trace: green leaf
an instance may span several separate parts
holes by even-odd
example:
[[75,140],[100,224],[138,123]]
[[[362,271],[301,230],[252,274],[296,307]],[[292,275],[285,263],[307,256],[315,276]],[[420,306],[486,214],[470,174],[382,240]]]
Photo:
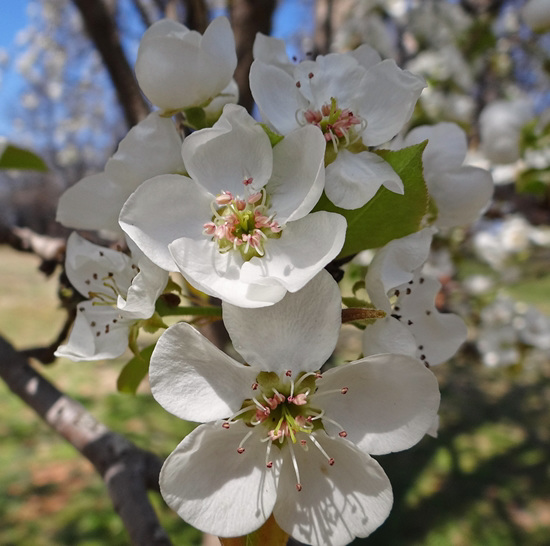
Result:
[[428,141],[396,151],[388,150],[379,150],[375,152],[385,159],[402,179],[404,186],[404,195],[400,195],[381,187],[373,198],[361,208],[353,210],[347,210],[337,207],[329,201],[324,193],[314,210],[324,210],[341,214],[347,221],[346,240],[338,258],[349,256],[366,249],[380,247],[394,239],[403,237],[419,230],[422,219],[428,211],[429,197],[422,170],[422,153]]
[[127,363],[122,370],[117,380],[117,389],[121,392],[135,394],[142,380],[144,379],[148,372],[151,355],[156,344],[152,344],[144,349]]
[[28,150],[8,144],[0,158],[0,169],[9,169],[32,170],[42,172],[47,172],[48,168],[44,161],[39,156]]

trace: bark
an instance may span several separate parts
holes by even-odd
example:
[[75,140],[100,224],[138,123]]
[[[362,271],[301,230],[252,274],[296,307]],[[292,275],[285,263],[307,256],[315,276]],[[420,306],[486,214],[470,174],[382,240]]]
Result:
[[109,430],[105,425],[97,421],[83,406],[60,391],[31,367],[23,356],[14,350],[8,342],[0,337],[0,376],[17,396],[30,407],[60,435],[68,441],[90,461],[105,481],[110,497],[130,536],[132,544],[136,546],[168,546],[172,543],[160,524],[147,496],[147,489],[158,490],[158,477],[162,461],[153,454],[139,448],[122,436]]
[[124,53],[114,20],[103,0],[72,0],[80,12],[88,34],[100,54],[114,86],[128,126],[131,127],[146,117],[149,112],[149,108],[141,93],[133,72]]
[[238,62],[234,77],[239,87],[240,102],[248,111],[252,111],[253,101],[248,81],[250,67],[253,60],[252,49],[256,34],[260,32],[269,35],[271,30],[272,15],[276,5],[276,0],[231,0],[230,5],[230,15],[235,37]]

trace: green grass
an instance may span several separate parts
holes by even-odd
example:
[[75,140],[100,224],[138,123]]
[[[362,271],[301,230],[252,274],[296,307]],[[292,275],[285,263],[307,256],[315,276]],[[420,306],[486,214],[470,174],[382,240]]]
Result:
[[[438,439],[427,437],[410,451],[377,457],[388,474],[394,489],[395,505],[386,523],[369,538],[354,543],[372,546],[547,546],[550,511],[550,362],[539,369],[493,370],[480,366],[473,355],[463,353],[456,361],[434,369],[442,389],[441,424]],[[0,544],[8,546],[127,546],[128,538],[112,507],[103,483],[91,466],[0,383]],[[85,405],[94,416],[141,446],[163,455],[169,454],[191,427],[167,413],[148,395],[146,385],[136,397],[116,392],[116,379],[125,359],[110,363],[75,363],[63,360],[49,367],[37,366],[55,384]],[[55,279],[46,280],[36,270],[38,263],[34,257],[0,248],[0,332],[19,348],[52,342],[63,321],[63,313],[57,308]],[[160,496],[151,492],[151,500],[176,546],[200,544],[201,536],[166,508]],[[341,360],[356,357],[360,347],[355,330],[348,326],[343,332]],[[545,297],[548,279],[542,279],[542,285],[525,284],[517,293],[537,300]]]

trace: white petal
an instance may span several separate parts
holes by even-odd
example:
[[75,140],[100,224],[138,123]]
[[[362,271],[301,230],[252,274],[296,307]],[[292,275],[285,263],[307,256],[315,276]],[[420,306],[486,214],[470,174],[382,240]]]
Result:
[[383,319],[376,320],[376,322],[367,326],[363,335],[363,354],[366,356],[383,353],[395,353],[418,357],[417,352],[417,344],[415,338],[406,325],[393,317],[389,316]]
[[181,238],[173,242],[169,248],[177,267],[189,282],[198,289],[206,293],[238,306],[251,308],[267,306],[281,300],[287,291],[276,279],[260,278],[254,283],[242,278],[242,271],[243,261],[239,252],[220,253],[216,244],[205,238],[201,241],[188,238]]
[[275,280],[287,290],[294,292],[300,289],[308,282],[326,265],[337,256],[341,249],[345,240],[346,222],[343,216],[325,211],[320,211],[308,215],[296,221],[287,224],[280,238],[269,240],[266,244],[266,256],[259,258],[253,258],[242,265],[241,279],[252,284],[260,284],[266,281]]
[[412,114],[416,102],[425,86],[424,80],[420,77],[398,68],[393,60],[384,60],[367,70],[366,74],[361,86],[363,98],[359,107],[358,114],[367,120],[368,125],[363,134],[363,143],[368,146],[379,145],[389,140],[399,132]]
[[416,357],[430,365],[437,365],[452,357],[467,337],[467,329],[465,324],[459,316],[451,313],[440,313],[435,306],[435,298],[442,285],[435,279],[417,272],[412,283],[402,287],[394,311],[399,314],[399,321],[410,330],[416,341]]
[[336,99],[340,108],[350,108],[354,111],[356,104],[355,99],[365,74],[364,68],[360,66],[356,59],[352,55],[331,53],[325,56],[318,56],[315,61],[307,60],[300,63],[296,66],[294,74],[296,81],[300,82],[299,92],[307,98],[313,107],[319,109],[326,104],[330,105],[332,97]]
[[389,164],[381,157],[376,154],[365,151],[355,154],[343,149],[338,154],[336,160],[327,166],[326,173],[325,191],[328,197],[335,205],[345,209],[355,209],[361,207],[372,199],[382,184],[391,191],[401,194],[405,193],[401,179]]
[[427,125],[419,126],[410,131],[406,136],[404,140],[404,146],[410,146],[428,140],[428,143],[423,153],[423,158],[424,169],[431,172],[439,172],[449,170],[462,165],[464,161],[467,151],[467,140],[465,132],[455,123],[446,122],[442,122],[431,126]]
[[129,198],[121,211],[120,224],[122,228],[148,258],[160,267],[169,271],[176,271],[177,267],[168,249],[168,245],[174,240],[184,236],[200,239],[206,238],[202,233],[204,224],[211,220],[212,213],[210,207],[213,196],[194,181],[184,176],[174,175],[166,175],[156,177],[143,183]]
[[245,399],[253,397],[252,385],[259,371],[239,364],[216,347],[189,324],[185,323],[178,323],[169,328],[160,338],[152,354],[149,373],[152,393],[155,398],[166,410],[182,419],[201,422],[206,422],[229,417],[239,409]]
[[139,47],[135,70],[139,85],[152,103],[167,111],[198,105],[217,95],[229,83],[236,65],[235,43],[228,20],[218,17],[207,29],[203,37],[181,25],[172,21],[159,21],[147,30],[143,37]]
[[128,291],[125,300],[122,296],[118,296],[117,307],[123,311],[139,318],[148,318],[152,316],[155,310],[156,300],[163,291],[166,286],[168,279],[168,272],[160,268],[143,255],[139,258],[138,263],[139,272],[133,279]]
[[369,267],[365,281],[367,291],[372,302],[375,306],[389,313],[391,309],[387,295],[389,291],[413,279],[413,271],[421,266],[427,260],[433,234],[431,229],[428,228],[402,238],[393,240],[378,251]]
[[[103,293],[107,291],[104,283],[107,276],[114,274],[121,290],[127,290],[135,273],[131,267],[132,262],[131,258],[121,252],[94,244],[73,232],[67,242],[66,258],[65,263],[66,273],[71,283],[82,295],[89,297],[90,291]],[[113,292],[108,294],[113,297]]]
[[[185,438],[167,459],[162,468],[159,481],[162,496],[171,508],[175,510],[181,518],[198,529],[217,536],[228,537],[245,535],[259,528],[270,517],[276,498],[278,462],[272,469],[266,469],[265,458],[266,446],[253,437],[249,439],[242,454],[237,453],[237,447],[249,429],[239,421],[226,430],[218,423],[200,426]],[[273,458],[278,458],[278,449],[272,449]]]
[[253,178],[253,187],[259,189],[265,185],[271,175],[273,166],[272,161],[273,155],[269,139],[259,124],[240,106],[229,104],[224,109],[222,116],[213,127],[197,131],[185,139],[182,152],[186,168],[191,178],[199,182],[210,192],[215,195],[227,190],[236,195],[244,195],[243,180]]
[[232,340],[234,347],[250,365],[281,374],[289,370],[293,372],[293,376],[302,371],[317,371],[331,355],[336,345],[341,325],[341,298],[338,285],[327,271],[322,271],[303,288],[296,293],[289,293],[279,302],[270,307],[255,310],[251,309],[244,309],[226,303],[222,303],[224,323]]
[[294,64],[291,63],[286,52],[286,45],[283,40],[271,37],[258,32],[255,39],[253,47],[253,58],[270,65],[274,65],[287,71],[292,75],[294,68]]
[[59,347],[55,353],[55,356],[68,358],[74,361],[87,361],[109,359],[115,358],[123,354],[128,345],[129,328],[134,321],[121,318],[117,310],[108,306],[96,306],[90,301],[79,303],[76,318],[67,343]]
[[[118,224],[118,215],[124,200],[127,196],[117,184],[103,172],[83,178],[74,185],[68,188],[60,197],[57,210],[56,221],[67,227],[78,229],[94,230],[99,228],[116,233],[121,233]],[[109,207],[109,203],[120,203],[120,206]]]
[[271,210],[277,212],[276,220],[280,223],[296,220],[308,214],[318,201],[322,193],[325,181],[324,157],[326,144],[321,132],[315,127],[307,126],[292,132],[273,148],[273,172],[267,188],[271,204]]
[[264,120],[268,121],[280,134],[287,134],[299,127],[296,117],[296,113],[303,105],[303,100],[297,88],[295,79],[282,69],[256,60],[252,64],[250,71],[250,89]]
[[273,513],[278,525],[297,540],[315,546],[343,546],[350,543],[355,537],[366,537],[382,524],[389,514],[393,500],[390,482],[379,464],[372,458],[356,449],[351,443],[340,439],[331,439],[322,432],[316,432],[315,437],[335,462],[331,467],[324,456],[310,441],[308,451],[296,446],[294,450],[300,474],[301,492],[296,489],[296,479],[288,447],[285,450],[285,457],[280,477],[276,503]]
[[434,225],[442,228],[466,225],[475,221],[487,206],[493,193],[493,182],[491,174],[483,169],[470,166],[466,166],[442,172],[434,172],[426,171],[426,180],[429,193],[434,198],[438,211],[438,215]]
[[[323,379],[317,381],[318,390],[311,399],[311,404],[321,408],[326,411],[326,417],[335,420],[347,433],[347,439],[354,443],[366,453],[381,454],[407,449],[418,442],[432,425],[439,406],[439,393],[437,381],[431,371],[426,368],[422,362],[409,356],[393,354],[382,354],[367,357],[355,362],[334,368],[323,374]],[[325,429],[329,435],[337,436],[341,429],[328,421],[324,420]],[[348,388],[346,395],[339,392],[330,394],[326,391],[339,390],[344,387]]]

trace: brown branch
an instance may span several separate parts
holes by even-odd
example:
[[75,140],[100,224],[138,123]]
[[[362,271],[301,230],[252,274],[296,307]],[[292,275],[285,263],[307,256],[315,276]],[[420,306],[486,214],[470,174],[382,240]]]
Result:
[[72,0],[80,12],[90,38],[100,53],[117,93],[120,104],[123,110],[127,124],[130,128],[148,115],[149,109],[142,95],[132,70],[124,53],[115,23],[103,0]]
[[186,26],[191,29],[199,32],[203,34],[207,27],[209,18],[209,12],[204,0],[185,0],[186,12]]
[[257,31],[269,35],[271,30],[272,15],[276,4],[276,0],[231,0],[230,6],[231,21],[235,36],[238,64],[234,76],[239,88],[240,104],[251,111],[253,104],[253,100],[249,86],[249,72],[253,59],[252,50]]
[[157,456],[138,447],[122,436],[109,430],[105,425],[99,422],[80,404],[61,392],[32,368],[23,356],[16,352],[8,342],[0,336],[0,376],[14,393],[29,406],[59,434],[69,442],[91,462],[104,480],[115,508],[122,520],[135,546],[168,546],[172,543],[161,526],[147,496],[147,489],[158,490],[158,476],[162,462]]

